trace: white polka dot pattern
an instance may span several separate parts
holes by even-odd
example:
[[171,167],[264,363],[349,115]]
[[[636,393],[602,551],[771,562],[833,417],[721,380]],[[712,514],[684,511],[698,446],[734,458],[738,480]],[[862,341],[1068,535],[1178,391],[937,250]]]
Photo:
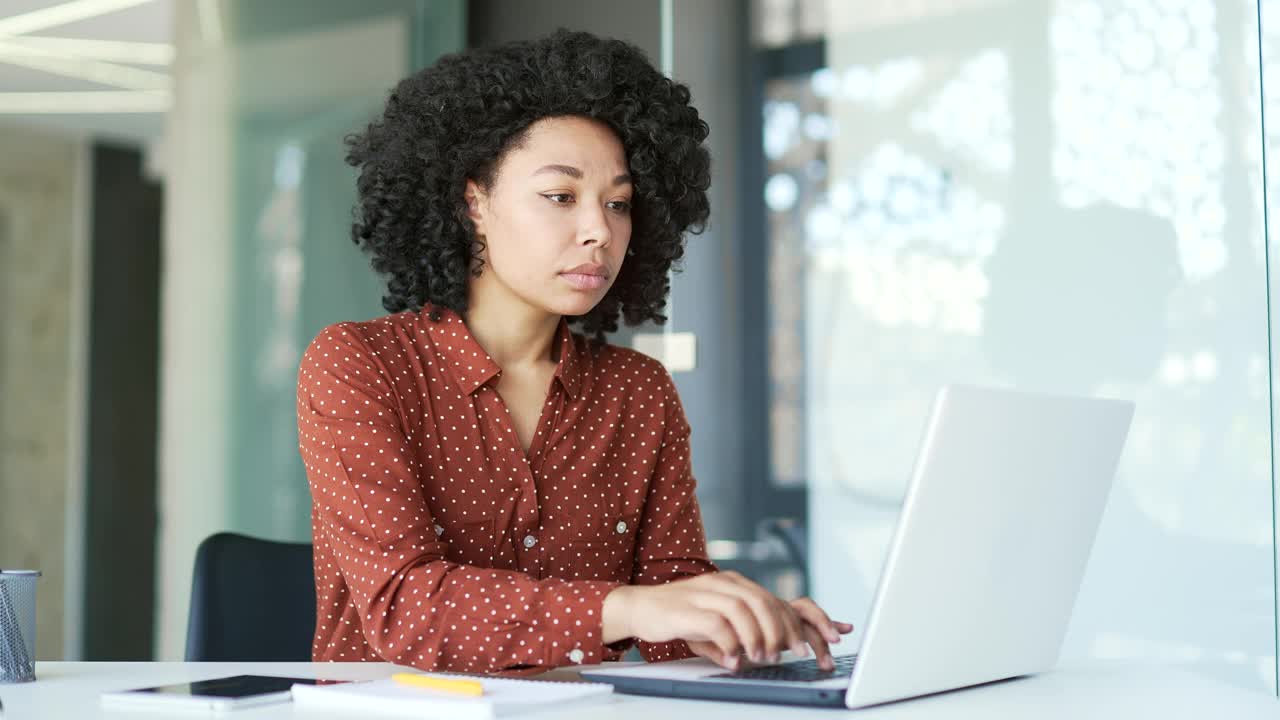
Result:
[[[361,323],[338,323],[323,330],[304,353],[298,380],[299,441],[313,500],[317,618],[313,657],[317,661],[391,661],[424,669],[484,673],[507,671],[534,672],[558,666],[618,659],[631,642],[601,643],[601,610],[605,594],[622,584],[657,584],[717,570],[708,559],[689,455],[689,428],[671,377],[659,362],[623,347],[591,344],[561,322],[554,348],[560,358],[529,450],[523,450],[495,383],[501,373],[455,313],[441,308],[442,320],[429,320],[430,305],[420,313],[404,312]],[[686,643],[640,644],[640,651],[650,662],[691,656]]]

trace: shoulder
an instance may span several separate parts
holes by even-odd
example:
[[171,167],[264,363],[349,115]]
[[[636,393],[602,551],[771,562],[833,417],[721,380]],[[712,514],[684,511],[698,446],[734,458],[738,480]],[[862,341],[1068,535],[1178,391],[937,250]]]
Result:
[[323,328],[310,342],[306,352],[310,354],[317,350],[342,349],[361,349],[368,351],[377,345],[382,338],[393,337],[400,329],[410,329],[418,323],[416,315],[406,311],[363,321],[344,321],[331,324]]
[[665,392],[674,392],[675,387],[672,377],[664,365],[657,359],[633,349],[618,345],[605,343],[594,345],[596,370],[599,376],[616,380],[626,385],[635,386],[639,389],[660,389]]
[[308,345],[303,354],[300,365],[300,379],[317,372],[374,370],[376,366],[381,364],[380,349],[404,334],[404,329],[411,333],[417,320],[413,313],[402,312],[364,321],[344,321],[331,324],[321,329]]
[[631,348],[606,343],[594,345],[595,351],[594,373],[597,387],[622,396],[632,404],[641,406],[655,403],[664,410],[662,414],[668,421],[682,426],[686,424],[683,409],[675,382],[669,371],[659,360]]

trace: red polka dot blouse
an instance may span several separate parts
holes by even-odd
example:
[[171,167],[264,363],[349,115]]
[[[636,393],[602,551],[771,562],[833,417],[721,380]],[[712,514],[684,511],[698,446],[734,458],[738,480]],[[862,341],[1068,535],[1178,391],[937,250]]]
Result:
[[[317,661],[390,661],[424,669],[480,673],[540,669],[620,658],[632,641],[603,645],[601,611],[604,596],[620,584],[656,584],[716,570],[708,558],[690,459],[690,430],[670,375],[658,361],[620,346],[591,344],[561,321],[553,346],[558,362],[530,449],[524,452],[495,384],[502,370],[488,357],[457,314],[440,307],[441,321],[429,320],[430,305],[420,313],[404,312],[365,322],[335,324],[320,332],[304,354],[298,380],[297,407],[300,449],[311,489],[317,610],[313,657]],[[684,642],[638,643],[650,662],[691,656]]]

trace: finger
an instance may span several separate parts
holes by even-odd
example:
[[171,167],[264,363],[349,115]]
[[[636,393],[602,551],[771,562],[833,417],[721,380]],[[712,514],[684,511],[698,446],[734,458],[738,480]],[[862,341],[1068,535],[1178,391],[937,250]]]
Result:
[[719,613],[730,623],[736,635],[741,650],[753,658],[758,656],[764,643],[764,635],[756,616],[749,604],[741,596],[714,591],[707,591],[694,596],[693,601],[695,607]]
[[853,632],[855,628],[853,624],[843,622],[839,621],[834,621],[834,622],[838,629],[842,634],[847,634]]
[[787,627],[789,640],[793,652],[801,656],[807,656],[809,647],[806,632],[807,623],[803,620],[789,604],[779,600],[779,605]]
[[802,654],[805,643],[801,624],[794,619],[792,611],[786,604],[760,585],[736,572],[727,571],[718,574],[722,583],[728,586],[724,591],[734,593],[743,598],[752,609],[764,635],[763,655],[768,657],[752,658],[757,661],[777,662],[781,652],[788,649]]
[[730,669],[736,669],[739,655],[742,651],[742,644],[733,626],[725,616],[714,610],[695,609],[693,611],[694,630],[689,640],[703,640],[711,642],[717,647],[724,658],[721,664]]
[[829,643],[840,643],[840,634],[837,627],[824,610],[811,599],[806,597],[792,601],[791,606],[804,621],[821,632],[825,640]]
[[835,664],[827,642],[820,631],[812,625],[808,625],[805,629],[806,638],[809,646],[813,648],[814,654],[819,668],[826,671],[834,670]]
[[737,656],[725,655],[715,643],[710,641],[701,641],[691,640],[686,642],[692,652],[700,657],[704,657],[720,666],[732,671],[736,671],[740,665]]
[[767,616],[780,622],[782,634],[781,641],[774,652],[781,652],[785,648],[802,657],[809,653],[804,632],[804,623],[788,603],[778,598],[756,583],[736,573],[726,573],[728,580],[735,583],[764,600],[768,604]]
[[755,663],[776,662],[780,653],[791,645],[786,636],[785,621],[776,606],[776,599],[762,587],[746,578],[734,573],[723,578],[726,582],[719,587],[724,591],[739,598],[749,607],[761,632],[761,643],[754,647],[750,657]]

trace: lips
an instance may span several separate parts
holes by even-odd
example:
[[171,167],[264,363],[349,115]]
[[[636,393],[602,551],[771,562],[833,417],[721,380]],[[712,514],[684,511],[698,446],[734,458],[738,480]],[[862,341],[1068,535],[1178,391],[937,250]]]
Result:
[[563,274],[570,274],[593,275],[608,278],[608,271],[606,266],[598,264],[584,263],[569,270],[565,270]]
[[575,288],[581,290],[593,290],[601,288],[606,284],[608,277],[608,270],[604,265],[585,263],[559,274],[565,281]]

